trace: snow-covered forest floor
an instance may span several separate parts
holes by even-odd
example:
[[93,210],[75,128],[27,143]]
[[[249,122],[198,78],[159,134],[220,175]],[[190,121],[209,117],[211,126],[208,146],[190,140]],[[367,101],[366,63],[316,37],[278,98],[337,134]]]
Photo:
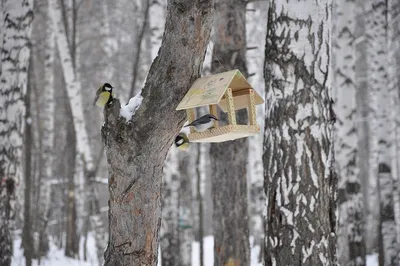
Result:
[[[88,238],[87,261],[66,257],[63,250],[56,247],[53,242],[50,242],[51,247],[48,256],[41,261],[40,265],[45,266],[91,266],[98,265],[95,242],[93,235],[89,234]],[[214,241],[213,236],[208,236],[204,238],[204,253],[206,254],[204,262],[206,266],[213,266],[214,262],[213,253],[213,245]],[[23,249],[21,249],[21,238],[16,238],[14,241],[14,251],[12,263],[12,266],[25,266],[25,259],[23,255]],[[200,247],[199,242],[192,242],[192,266],[199,266],[199,249]],[[251,266],[262,266],[262,264],[257,262],[257,259],[259,255],[260,247],[251,245]],[[377,254],[367,255],[367,266],[377,266],[378,264]],[[33,260],[33,266],[38,266],[38,260]],[[83,250],[81,247],[80,252],[80,257],[83,258]],[[160,255],[158,265],[161,265]],[[250,243],[252,243],[252,239],[250,239]]]

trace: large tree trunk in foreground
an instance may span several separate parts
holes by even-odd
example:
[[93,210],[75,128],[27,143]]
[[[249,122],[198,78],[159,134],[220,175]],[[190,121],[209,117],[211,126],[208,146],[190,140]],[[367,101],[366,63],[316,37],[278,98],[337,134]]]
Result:
[[[244,138],[227,142],[211,144],[210,149],[211,172],[212,176],[213,206],[214,265],[224,265],[228,262],[243,265],[249,265],[250,261],[248,216],[247,203],[247,173],[246,168],[248,157],[248,139]],[[237,68],[247,77],[246,54],[246,38],[245,23],[246,1],[221,0],[216,2],[216,16],[214,22],[215,33],[212,60],[212,73],[218,73]],[[239,110],[238,115],[238,124],[247,124],[246,110]]]
[[22,168],[21,164],[23,137],[25,106],[24,102],[27,85],[27,79],[30,51],[29,45],[31,32],[31,24],[33,17],[33,7],[32,0],[3,0],[1,3],[1,19],[2,17],[0,32],[2,43],[0,44],[1,48],[0,77],[0,187],[0,265],[5,266],[10,265],[12,254],[12,241],[10,233],[10,220],[13,218],[15,210],[16,190],[21,181]]
[[338,175],[339,181],[338,188],[339,212],[338,235],[338,260],[341,265],[365,265],[365,252],[364,225],[365,227],[364,215],[363,198],[360,172],[359,174],[358,136],[359,132],[356,123],[359,114],[356,102],[356,87],[355,70],[356,56],[355,52],[356,10],[357,6],[355,1],[343,0],[338,0],[335,4],[335,25],[336,25],[334,50],[335,64],[334,76],[335,82],[335,102],[338,122],[335,127],[336,135],[335,146],[336,148],[335,157],[338,167]]
[[265,265],[336,265],[336,186],[337,182],[333,168],[332,121],[333,117],[330,94],[330,62],[331,0],[318,1],[308,0],[272,0],[269,9],[265,59],[266,101],[266,112],[264,150],[264,182],[267,201],[266,230]]
[[129,121],[119,116],[120,110],[120,104],[118,100],[114,101],[111,107],[105,109],[105,124],[102,129],[102,133],[107,149],[107,158],[109,166],[109,240],[107,249],[105,253],[105,265],[156,265],[157,261],[159,238],[159,232],[161,221],[161,188],[163,172],[163,163],[175,137],[185,120],[185,112],[178,112],[174,110],[191,85],[199,76],[209,38],[212,20],[213,0],[179,1],[169,0],[168,5],[168,11],[163,42],[158,56],[154,61],[148,74],[145,86],[141,93],[143,100],[140,107]]

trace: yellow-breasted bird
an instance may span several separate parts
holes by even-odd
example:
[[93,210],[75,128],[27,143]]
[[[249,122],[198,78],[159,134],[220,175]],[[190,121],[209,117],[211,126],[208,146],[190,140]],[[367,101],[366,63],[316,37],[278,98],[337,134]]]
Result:
[[176,147],[181,150],[184,151],[186,151],[189,147],[189,140],[187,136],[184,132],[180,132],[176,137],[174,142]]
[[112,92],[113,88],[109,83],[105,83],[97,90],[94,102],[93,101],[93,106],[96,105],[100,107],[103,107],[112,102],[114,95],[113,90]]

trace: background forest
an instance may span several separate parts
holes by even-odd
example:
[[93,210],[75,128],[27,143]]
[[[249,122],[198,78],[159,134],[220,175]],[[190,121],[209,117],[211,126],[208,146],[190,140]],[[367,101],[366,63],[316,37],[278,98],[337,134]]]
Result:
[[[164,0],[1,0],[0,5],[0,178],[0,265],[158,265],[220,265],[400,265],[400,2],[396,0],[209,0],[198,1]],[[257,121],[261,129],[260,135],[221,143],[191,143],[188,151],[181,151],[172,144],[183,125],[185,113],[174,111],[177,105],[197,77],[228,71],[238,68],[266,102],[257,107]],[[107,110],[92,105],[96,91],[105,82],[110,82],[119,101]],[[141,93],[143,102],[129,122],[116,119],[113,112]],[[247,121],[247,112],[239,111],[237,121]]]

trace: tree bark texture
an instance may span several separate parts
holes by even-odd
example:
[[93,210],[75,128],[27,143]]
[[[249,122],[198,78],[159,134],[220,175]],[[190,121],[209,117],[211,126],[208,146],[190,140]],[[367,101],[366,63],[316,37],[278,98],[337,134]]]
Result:
[[336,265],[336,190],[337,182],[333,167],[334,162],[332,136],[332,124],[334,120],[330,97],[331,41],[331,10],[332,2],[328,0],[317,1],[305,0],[271,0],[269,10],[265,52],[266,110],[264,149],[263,159],[264,163],[264,185],[267,203],[267,211],[265,223],[266,231],[264,258],[265,265]]
[[[232,265],[249,265],[250,261],[249,227],[247,197],[247,171],[246,167],[248,158],[248,138],[243,138],[234,141],[219,143],[211,143],[210,148],[210,153],[213,202],[213,224],[214,246],[214,265],[224,265],[228,263],[236,263]],[[211,72],[214,74],[234,69],[238,69],[247,77],[246,54],[246,1],[221,0],[216,2],[215,9],[216,14],[214,22],[214,33],[213,38],[214,44],[212,58]],[[240,110],[238,114],[238,124],[247,124],[246,110]]]
[[335,23],[336,27],[335,36],[334,54],[335,62],[334,76],[335,82],[335,105],[337,121],[335,128],[336,135],[335,144],[336,149],[335,154],[339,182],[338,187],[339,212],[338,235],[338,260],[340,265],[365,265],[365,258],[366,254],[364,234],[364,214],[362,186],[359,169],[358,142],[358,128],[355,122],[359,116],[356,99],[356,90],[355,67],[356,59],[355,48],[356,12],[357,4],[355,0],[337,0],[334,7],[335,13]]
[[10,265],[12,253],[12,242],[10,232],[10,220],[14,216],[14,212],[16,193],[22,194],[16,191],[21,180],[22,171],[21,162],[23,147],[23,135],[25,119],[25,99],[30,51],[31,23],[33,19],[33,5],[32,0],[3,0],[1,4],[1,17],[2,19],[0,32],[1,38],[0,90],[0,183],[0,264],[5,266]]
[[146,83],[141,93],[143,100],[140,107],[129,122],[120,116],[120,103],[116,98],[111,107],[105,109],[105,124],[102,129],[102,135],[106,145],[109,174],[109,240],[105,256],[105,265],[157,265],[157,259],[161,218],[161,188],[163,172],[163,164],[168,151],[185,120],[185,112],[178,112],[174,110],[192,84],[199,76],[207,46],[212,22],[213,0],[202,1],[198,0],[192,1],[170,0],[168,4],[168,10],[163,41],[158,56],[153,62],[148,74]]

